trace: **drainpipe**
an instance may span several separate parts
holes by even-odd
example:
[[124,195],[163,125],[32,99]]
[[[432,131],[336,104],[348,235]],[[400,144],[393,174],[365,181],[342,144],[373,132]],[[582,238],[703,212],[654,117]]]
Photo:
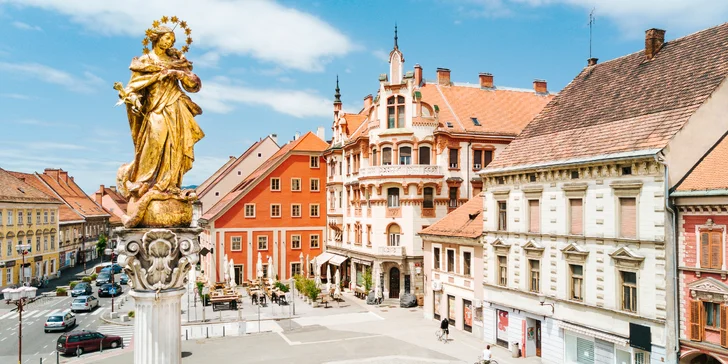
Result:
[[676,359],[679,358],[680,344],[679,345],[680,335],[679,294],[680,295],[677,264],[678,256],[679,258],[678,238],[677,215],[674,209],[672,208],[669,196],[669,167],[664,161],[664,152],[661,151],[659,154],[655,155],[655,161],[664,166],[665,171],[664,175],[665,195],[665,207],[672,217],[672,236],[674,243],[674,247],[672,263],[672,269],[674,274],[673,278],[674,296],[674,304],[675,340],[675,345],[674,350]]
[[[470,178],[470,169],[471,171],[470,162],[470,158],[471,148],[472,142],[468,142],[467,153],[466,175],[467,178],[466,183],[467,192],[466,196],[469,201],[470,197],[470,183],[471,185]],[[482,158],[481,156],[481,160],[482,162]]]

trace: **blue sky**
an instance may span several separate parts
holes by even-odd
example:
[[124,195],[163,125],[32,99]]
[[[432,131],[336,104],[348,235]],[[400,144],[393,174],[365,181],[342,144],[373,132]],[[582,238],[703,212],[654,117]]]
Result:
[[188,55],[204,84],[201,92],[190,96],[203,107],[204,114],[196,118],[207,135],[196,147],[196,165],[185,178],[185,184],[199,184],[231,155],[239,155],[255,140],[276,132],[282,145],[298,131],[302,133],[324,126],[330,138],[334,82],[338,73],[345,111],[357,112],[365,95],[376,92],[378,75],[389,71],[386,58],[393,45],[393,23],[399,25],[399,45],[405,56],[407,69],[422,64],[426,79],[434,79],[437,66],[451,68],[453,81],[477,83],[479,71],[493,73],[496,85],[529,88],[534,78],[547,79],[550,91],[559,91],[585,66],[589,53],[588,11],[595,9],[593,55],[603,61],[642,49],[644,30],[653,27],[666,29],[668,40],[722,23],[728,14],[728,2],[707,0],[527,0],[283,1],[234,0],[176,1],[0,0],[0,168],[28,172],[52,168],[67,169],[86,192],[93,192],[99,184],[114,185],[117,166],[130,160],[133,151],[125,111],[113,105],[118,101],[112,82],[128,82],[130,58],[141,54],[144,30],[163,15],[176,15],[189,22],[194,42]]

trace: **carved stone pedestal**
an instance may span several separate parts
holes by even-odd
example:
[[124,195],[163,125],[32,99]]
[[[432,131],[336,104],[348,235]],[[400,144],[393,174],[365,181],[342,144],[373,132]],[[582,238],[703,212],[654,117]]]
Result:
[[199,250],[198,237],[202,229],[196,228],[149,229],[141,228],[121,228],[115,230],[116,235],[121,239],[115,251],[118,255],[118,262],[129,276],[129,283],[132,289],[129,296],[135,297],[134,364],[179,364],[181,360],[181,298],[184,293],[189,270],[197,263]]

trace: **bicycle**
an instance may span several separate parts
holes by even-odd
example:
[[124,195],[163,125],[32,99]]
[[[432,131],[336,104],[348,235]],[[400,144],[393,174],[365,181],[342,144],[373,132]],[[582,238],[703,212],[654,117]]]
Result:
[[478,361],[473,364],[498,364],[498,362],[496,360],[492,359],[487,362],[484,360],[482,355],[481,354],[478,358]]
[[438,329],[436,332],[436,336],[438,340],[439,341],[443,341],[441,342],[447,343],[448,341],[446,332],[442,329]]

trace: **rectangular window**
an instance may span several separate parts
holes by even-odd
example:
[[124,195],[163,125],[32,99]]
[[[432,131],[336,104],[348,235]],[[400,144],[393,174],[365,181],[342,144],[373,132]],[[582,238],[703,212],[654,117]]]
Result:
[[410,165],[411,163],[412,151],[411,147],[400,147],[399,150],[399,164],[402,165]]
[[317,178],[311,178],[310,181],[310,191],[315,192],[321,191],[320,190],[320,186],[319,179]]
[[620,223],[620,237],[631,238],[636,238],[637,234],[636,207],[636,198],[619,198],[620,208],[620,215],[619,219]]
[[530,284],[529,290],[532,292],[539,293],[540,291],[540,260],[529,260]]
[[7,257],[11,257],[13,253],[13,243],[12,239],[9,239],[7,242]]
[[319,205],[317,204],[310,204],[310,217],[319,217]]
[[400,206],[399,201],[399,188],[395,187],[392,187],[387,189],[387,207],[394,208],[398,207]]
[[570,228],[570,234],[575,235],[583,235],[583,199],[569,199]]
[[0,225],[1,227],[4,223],[3,216],[3,210],[0,209]]
[[372,229],[372,225],[367,225],[367,246],[371,246],[371,239]]
[[299,178],[292,178],[291,183],[291,191],[301,191],[301,179]]
[[44,240],[43,244],[44,248],[44,251],[47,251],[48,249],[48,237],[46,236],[44,236]]
[[310,168],[319,168],[319,157],[317,156],[310,156]]
[[50,245],[52,250],[56,249],[55,248],[55,235],[51,235],[50,238]]
[[501,231],[506,231],[507,229],[507,203],[504,201],[498,201],[498,230]]
[[431,148],[427,146],[420,146],[419,148],[419,152],[418,156],[420,165],[429,165],[430,163],[430,158]]
[[481,150],[473,150],[473,169],[476,170],[480,170],[482,167],[482,157],[483,151]]
[[[36,213],[36,224],[39,225],[41,224],[41,212],[39,209]],[[47,219],[47,211],[46,214],[46,223],[48,222]]]
[[[41,238],[39,235],[36,239],[36,245],[35,250],[36,252],[40,252],[41,250]],[[30,242],[30,237],[29,240]]]
[[271,188],[270,186],[271,191],[280,191],[281,186],[280,185],[280,178],[271,178],[270,182],[271,186]]
[[507,286],[508,280],[508,272],[507,257],[505,256],[497,256],[498,260],[498,284],[502,286]]
[[298,275],[300,276],[302,274],[301,271],[301,266],[300,262],[298,263],[291,263],[291,275],[292,277]]
[[455,251],[451,249],[446,249],[447,255],[447,271],[450,272],[454,272],[455,262]]
[[281,217],[281,205],[279,204],[271,204],[271,217]]
[[583,266],[579,265],[569,264],[570,272],[570,299],[577,301],[583,301]]
[[439,270],[441,269],[441,251],[439,247],[434,247],[433,250],[433,256],[434,260],[433,265],[434,269]]
[[720,314],[721,312],[719,303],[707,302],[702,302],[703,304],[705,315],[705,328],[714,330],[718,330],[721,328],[720,321]]
[[242,249],[242,237],[238,236],[233,236],[231,239],[231,250],[234,251],[241,251]]
[[26,223],[27,225],[31,225],[32,223],[32,211],[30,210],[29,209],[26,213]]
[[386,148],[382,148],[382,165],[391,165],[392,163],[392,148],[388,147],[384,147]]
[[723,232],[722,230],[712,231],[700,230],[700,247],[701,259],[700,264],[701,268],[722,269],[722,236]]
[[387,108],[388,112],[388,128],[390,129],[395,128],[395,121],[396,123],[395,116],[395,107],[391,106]]
[[430,187],[425,187],[423,191],[423,208],[434,208],[434,188]]
[[458,162],[459,154],[459,149],[455,148],[450,148],[449,151],[449,168],[456,169],[459,167],[459,160]]
[[473,253],[465,251],[467,252],[463,252],[463,270],[462,274],[466,276],[471,276],[471,262],[472,254]]
[[310,236],[310,247],[313,248],[319,248],[319,236],[320,235],[314,234]]
[[268,237],[266,236],[258,236],[258,250],[267,250],[268,248]]
[[292,235],[291,238],[291,248],[294,249],[300,249],[301,247],[301,235]]
[[622,290],[622,310],[630,312],[637,312],[637,280],[635,272],[629,272],[621,271],[620,274],[621,278]]
[[13,211],[11,210],[7,210],[7,225],[13,225]]
[[9,285],[14,284],[13,279],[13,269],[11,268],[7,268],[6,271],[6,284]]
[[540,200],[528,200],[529,212],[529,232],[534,233],[540,232]]
[[255,208],[255,204],[245,204],[245,217],[248,218],[254,218],[256,215]]
[[456,187],[449,187],[449,189],[448,193],[449,197],[448,204],[449,208],[457,208],[458,206],[458,188]]
[[301,205],[299,204],[292,204],[291,207],[291,211],[292,217],[301,217]]
[[[53,211],[51,211],[51,223],[55,223],[55,212]],[[0,216],[0,225],[1,223],[1,219],[2,221],[1,217],[1,213]]]
[[487,167],[489,164],[493,159],[493,151],[491,150],[486,150],[485,152],[484,150],[484,155],[483,168]]
[[18,211],[18,216],[17,221],[18,225],[23,225],[23,213],[22,211]]

